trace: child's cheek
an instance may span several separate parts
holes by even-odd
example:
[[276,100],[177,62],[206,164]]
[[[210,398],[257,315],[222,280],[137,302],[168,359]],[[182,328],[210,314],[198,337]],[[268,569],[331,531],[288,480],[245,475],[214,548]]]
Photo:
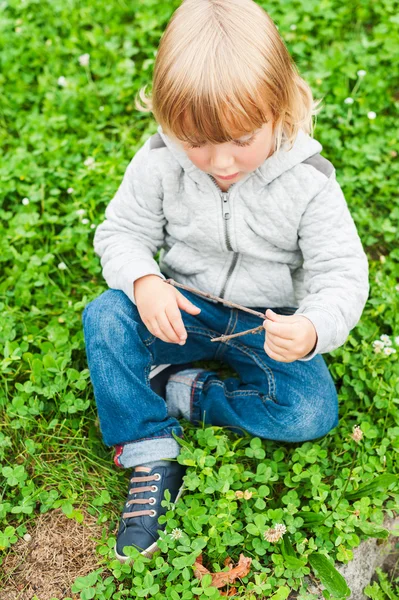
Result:
[[206,171],[208,170],[207,154],[203,151],[200,150],[202,149],[193,149],[189,151],[188,150],[187,155],[191,161],[195,166],[201,170]]

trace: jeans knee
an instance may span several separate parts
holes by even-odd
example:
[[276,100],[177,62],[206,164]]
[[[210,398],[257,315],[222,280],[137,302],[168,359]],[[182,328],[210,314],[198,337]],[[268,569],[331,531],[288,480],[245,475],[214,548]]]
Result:
[[87,304],[84,309],[82,315],[82,321],[84,330],[93,333],[109,332],[112,327],[112,323],[117,320],[119,315],[130,309],[132,304],[130,300],[122,290],[108,289],[99,296]]
[[337,398],[333,396],[327,399],[323,402],[308,403],[298,408],[296,414],[293,412],[291,424],[287,424],[287,432],[291,439],[290,441],[300,442],[318,438],[324,436],[337,426],[339,422],[338,409],[338,403]]

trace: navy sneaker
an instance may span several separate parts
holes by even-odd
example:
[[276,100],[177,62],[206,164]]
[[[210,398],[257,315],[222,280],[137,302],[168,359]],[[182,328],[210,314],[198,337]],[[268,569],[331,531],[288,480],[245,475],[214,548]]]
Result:
[[163,398],[166,399],[166,385],[170,376],[178,372],[186,369],[193,368],[193,364],[189,362],[190,363],[186,363],[178,365],[166,364],[156,365],[152,365],[151,370],[149,376],[151,389]]
[[127,562],[128,558],[123,552],[123,548],[127,546],[136,547],[144,556],[149,557],[158,550],[157,541],[159,537],[158,530],[164,530],[166,524],[159,525],[158,517],[166,513],[167,508],[160,505],[164,497],[164,490],[169,489],[172,503],[176,504],[184,489],[183,480],[186,469],[185,465],[180,465],[175,459],[165,460],[154,461],[135,467],[131,477],[129,491],[120,523],[115,548],[116,556],[121,563]]

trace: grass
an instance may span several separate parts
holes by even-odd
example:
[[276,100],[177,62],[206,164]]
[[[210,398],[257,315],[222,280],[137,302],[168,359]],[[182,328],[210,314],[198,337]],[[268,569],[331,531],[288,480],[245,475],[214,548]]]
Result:
[[[371,292],[361,320],[343,346],[325,357],[340,394],[340,426],[320,441],[291,445],[234,436],[217,428],[195,428],[185,423],[185,443],[180,459],[188,464],[188,492],[174,513],[168,513],[167,533],[179,527],[185,535],[180,541],[165,535],[161,554],[151,561],[137,558],[133,567],[119,565],[113,558],[113,539],[126,489],[127,474],[114,469],[111,453],[101,442],[84,349],[81,314],[85,305],[107,288],[92,246],[93,233],[133,154],[156,129],[156,122],[134,110],[134,97],[139,88],[150,81],[156,48],[163,29],[178,3],[147,1],[142,3],[15,0],[0,3],[1,86],[0,141],[3,159],[0,166],[0,260],[2,264],[0,288],[1,461],[0,547],[6,555],[33,526],[40,514],[60,508],[72,521],[82,521],[87,511],[105,528],[98,546],[99,569],[73,583],[71,594],[83,599],[127,599],[141,597],[180,599],[221,597],[207,577],[200,582],[193,576],[193,563],[201,551],[209,571],[222,570],[228,555],[237,561],[241,552],[253,559],[250,573],[235,583],[239,597],[284,599],[294,589],[302,600],[317,598],[308,588],[305,575],[327,581],[328,564],[351,561],[353,549],[366,537],[385,538],[384,519],[398,511],[399,387],[399,209],[397,185],[399,171],[398,112],[398,1],[346,4],[333,0],[291,0],[263,6],[269,11],[302,73],[324,105],[314,135],[324,146],[323,155],[333,162],[369,259]],[[287,525],[284,541],[275,544],[265,541],[262,533],[278,521]],[[379,600],[392,597],[382,576],[367,593]],[[340,597],[346,590],[335,572],[325,596]],[[381,337],[396,353],[376,352],[373,342]],[[351,437],[354,425],[360,425],[364,437],[358,445]],[[249,500],[237,498],[235,491],[253,492]],[[325,558],[321,571],[314,566],[318,554]],[[216,366],[222,377],[232,374],[220,363]],[[399,592],[393,576],[389,583],[393,594]],[[89,53],[89,62],[85,67],[78,58]]]

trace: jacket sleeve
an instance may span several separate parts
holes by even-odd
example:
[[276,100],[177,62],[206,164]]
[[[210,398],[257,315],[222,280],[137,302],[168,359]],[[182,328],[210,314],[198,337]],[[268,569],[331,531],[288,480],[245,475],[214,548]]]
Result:
[[308,293],[301,302],[295,314],[300,314],[308,318],[313,324],[316,330],[318,339],[315,347],[309,354],[299,360],[308,361],[316,355],[332,351],[344,343],[350,331],[359,321],[369,294],[368,261],[344,196],[333,171],[321,190],[309,203],[301,219],[298,233],[299,237],[298,242],[303,255],[304,283]]
[[101,259],[103,277],[110,288],[123,290],[135,305],[134,284],[135,280],[145,275],[154,274],[166,279],[160,271],[159,265],[153,257],[163,244],[165,219],[162,206],[162,187],[160,178],[153,160],[151,160],[150,138],[136,153],[126,170],[122,181],[115,195],[106,208],[105,219],[96,229],[93,242],[95,252]]

